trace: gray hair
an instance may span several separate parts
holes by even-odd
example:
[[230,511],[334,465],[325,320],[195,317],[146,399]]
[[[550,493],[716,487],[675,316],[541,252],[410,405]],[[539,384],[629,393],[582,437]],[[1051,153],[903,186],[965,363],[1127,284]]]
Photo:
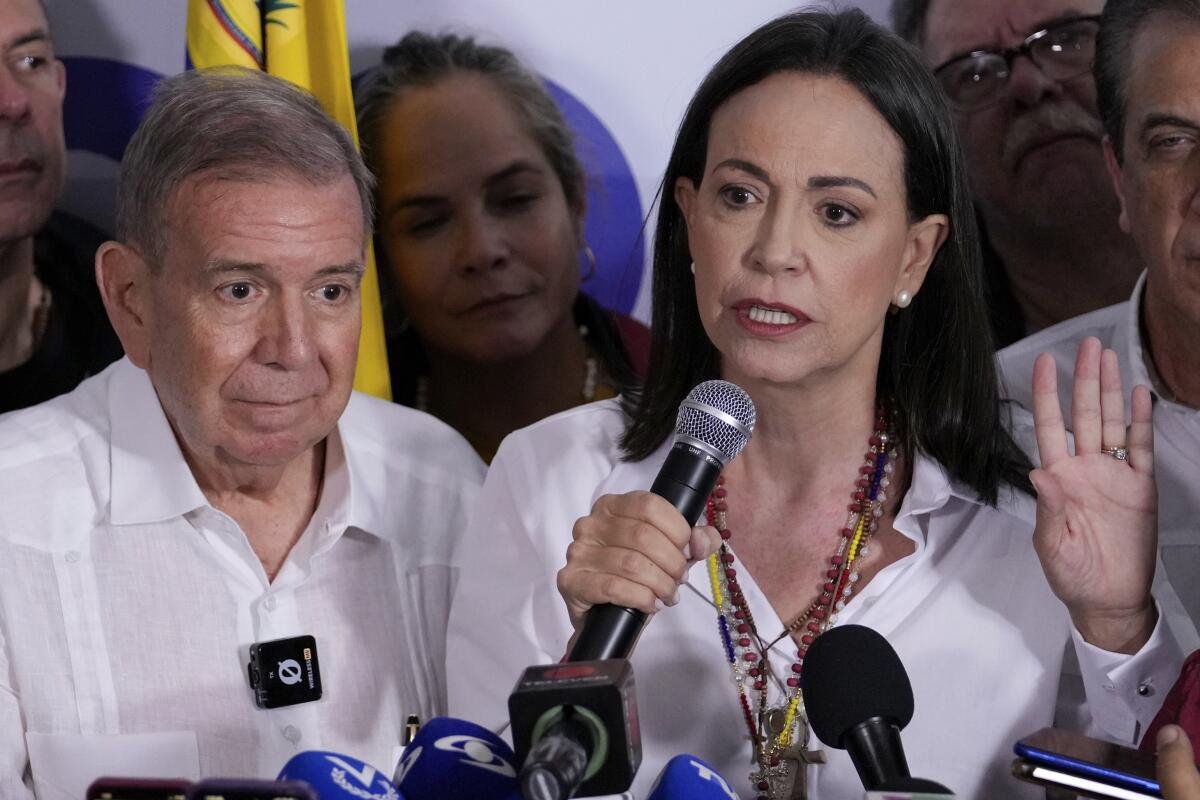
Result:
[[223,67],[188,71],[163,79],[156,88],[153,102],[127,147],[122,162],[116,201],[116,233],[123,242],[138,245],[153,267],[164,257],[167,206],[185,179],[202,172],[237,180],[261,180],[286,174],[323,187],[347,174],[354,179],[360,199],[366,242],[373,224],[373,180],[347,131],[324,112],[316,98],[288,82],[254,69]]
[[892,27],[895,33],[904,39],[922,47],[925,23],[928,13],[930,0],[893,0],[890,14]]
[[382,128],[382,120],[390,103],[408,89],[429,86],[454,74],[475,73],[491,78],[508,97],[540,147],[559,180],[569,204],[580,206],[586,196],[584,173],[574,150],[572,133],[558,107],[540,79],[505,48],[478,44],[473,38],[449,34],[436,36],[415,30],[384,51],[382,63],[363,77],[355,92],[358,126],[367,163],[375,164],[375,153],[387,134]]
[[1130,73],[1133,41],[1139,31],[1151,22],[1152,18],[1162,14],[1171,14],[1182,20],[1200,23],[1200,0],[1108,0],[1102,15],[1100,32],[1097,39],[1094,66],[1099,111],[1106,131],[1111,140],[1118,161],[1123,160],[1124,127],[1128,96],[1126,82]]

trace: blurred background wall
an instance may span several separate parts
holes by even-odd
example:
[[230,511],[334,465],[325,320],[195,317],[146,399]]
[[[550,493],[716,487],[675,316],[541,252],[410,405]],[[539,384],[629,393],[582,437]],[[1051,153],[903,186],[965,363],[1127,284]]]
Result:
[[[608,306],[648,318],[647,239],[641,236],[642,224],[653,205],[674,133],[687,101],[707,70],[731,44],[765,21],[798,6],[785,0],[640,0],[345,0],[352,73],[358,74],[376,64],[384,48],[411,29],[465,32],[508,47],[546,79],[576,132],[579,152],[589,173],[590,185],[586,238],[598,256],[598,273],[584,288]],[[68,80],[65,119],[69,157],[69,179],[63,207],[110,230],[118,160],[157,78],[184,69],[186,0],[47,0],[57,51],[67,64]],[[859,6],[883,23],[890,0],[864,0],[839,6]]]

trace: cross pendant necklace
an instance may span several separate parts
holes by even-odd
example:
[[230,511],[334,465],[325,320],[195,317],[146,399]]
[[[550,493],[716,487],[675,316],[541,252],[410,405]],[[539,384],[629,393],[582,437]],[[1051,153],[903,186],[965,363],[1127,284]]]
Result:
[[[817,749],[810,750],[808,746],[811,733],[802,719],[797,725],[802,740],[778,752],[779,765],[763,773],[761,777],[770,785],[770,800],[808,800],[807,776],[807,765],[827,763],[824,751]],[[783,708],[775,708],[765,713],[762,717],[766,734],[772,739],[783,731],[786,712]]]

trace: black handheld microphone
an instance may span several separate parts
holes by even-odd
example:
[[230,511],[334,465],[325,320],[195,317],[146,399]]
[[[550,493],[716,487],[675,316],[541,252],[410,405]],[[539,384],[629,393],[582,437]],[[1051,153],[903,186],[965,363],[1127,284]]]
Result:
[[950,792],[934,782],[911,778],[899,733],[911,720],[914,708],[912,689],[904,667],[895,651],[883,636],[865,626],[845,625],[833,628],[818,636],[806,652],[801,679],[806,714],[816,736],[826,745],[848,751],[865,789],[871,790],[923,789]]
[[[632,670],[627,660],[645,623],[646,614],[633,609],[604,604],[591,609],[565,664],[529,667],[508,699],[514,746],[522,766],[519,779],[526,800],[562,800],[569,797],[614,794],[627,791],[640,764],[641,750]],[[692,525],[697,521],[723,467],[746,447],[755,422],[755,408],[747,393],[733,384],[715,379],[696,386],[680,406],[673,445],[650,490],[671,502]]]
[[[667,500],[693,525],[697,522],[722,470],[748,443],[756,421],[756,411],[751,399],[741,388],[727,381],[711,380],[695,386],[680,406],[673,446],[650,488],[651,492]],[[639,610],[606,604],[591,608],[567,659],[572,662],[629,657],[646,620],[646,615]]]

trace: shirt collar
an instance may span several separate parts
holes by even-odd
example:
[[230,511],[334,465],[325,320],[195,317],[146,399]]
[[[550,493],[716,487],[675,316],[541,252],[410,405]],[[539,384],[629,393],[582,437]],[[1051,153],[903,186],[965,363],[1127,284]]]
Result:
[[[919,540],[919,532],[927,528],[909,521],[918,516],[937,512],[951,502],[952,498],[976,505],[983,504],[974,490],[952,479],[941,463],[919,451],[914,459],[912,479],[909,489],[896,516],[895,525],[897,530]],[[1018,490],[1006,484],[1002,484],[998,492],[996,509],[1020,519],[1030,519],[1030,499]]]
[[185,460],[147,373],[124,357],[117,366],[109,390],[109,411],[111,426],[111,489],[110,520],[114,525],[153,523],[180,516],[208,504]]
[[1146,347],[1142,337],[1142,309],[1148,272],[1144,270],[1137,281],[1126,311],[1125,321],[1119,333],[1126,338],[1124,350],[1117,350],[1125,353],[1129,367],[1129,386],[1140,384],[1149,387],[1154,397],[1173,403],[1179,402],[1164,384],[1155,368],[1152,355]]
[[1136,282],[1133,292],[1125,310],[1123,325],[1118,327],[1117,335],[1125,340],[1117,350],[1125,356],[1129,371],[1129,381],[1131,385],[1142,384],[1149,386],[1158,394],[1158,387],[1151,379],[1151,371],[1141,334],[1141,305],[1148,273],[1143,271]]
[[[183,516],[200,508],[211,507],[188,466],[147,373],[134,365],[125,357],[118,363],[109,391],[111,431],[111,496],[110,521],[116,525],[153,523]],[[337,538],[349,525],[379,537],[381,518],[372,511],[373,505],[362,500],[367,490],[348,457],[341,421],[327,438],[325,472],[320,500],[313,516],[319,539]]]

